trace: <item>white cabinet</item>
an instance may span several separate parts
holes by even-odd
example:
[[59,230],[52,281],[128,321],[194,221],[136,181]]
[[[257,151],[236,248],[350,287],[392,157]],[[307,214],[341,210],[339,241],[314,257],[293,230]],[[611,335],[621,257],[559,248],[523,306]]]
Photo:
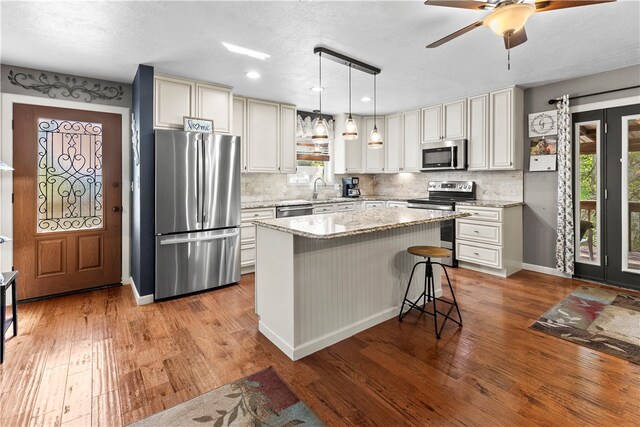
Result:
[[423,142],[435,142],[443,140],[461,139],[466,137],[466,99],[462,99],[447,103],[428,107],[422,109],[422,138]]
[[333,213],[336,211],[336,205],[332,204],[322,204],[320,205],[314,205],[313,209],[313,213],[314,215],[318,214],[322,214]]
[[522,269],[522,206],[502,208],[456,205],[456,211],[472,214],[470,216],[456,220],[456,257],[460,262],[460,266],[501,276],[506,277]]
[[467,103],[468,109],[468,170],[484,170],[488,169],[489,143],[489,94],[483,94],[481,95],[469,98]]
[[234,97],[233,100],[233,117],[232,134],[241,137],[241,171],[246,172],[248,168],[247,165],[247,152],[246,129],[246,98]]
[[195,116],[196,106],[195,82],[164,76],[155,75],[154,80],[154,128],[164,128],[183,129],[183,116]]
[[403,172],[418,172],[421,164],[420,142],[420,110],[413,110],[402,114],[403,118],[402,138],[403,150],[403,159],[404,163],[400,170]]
[[231,133],[233,118],[232,92],[231,88],[173,77],[158,75],[154,75],[154,128],[183,129],[183,118],[187,116],[213,120],[215,133]]
[[392,208],[407,207],[408,205],[408,203],[407,202],[397,201],[387,201],[386,203],[386,207],[388,208]]
[[261,208],[259,209],[243,209],[241,212],[241,227],[240,231],[241,237],[241,265],[242,273],[252,272],[255,264],[255,226],[252,222],[256,220],[272,219],[275,218],[275,208]]
[[402,142],[402,115],[400,114],[385,116],[386,138],[384,142],[386,167],[384,168],[385,172],[398,172],[402,170],[404,162],[403,153],[404,144]]
[[278,172],[279,168],[280,124],[280,105],[276,103],[247,99],[247,148],[248,160],[247,164],[249,172]]
[[195,116],[204,119],[213,120],[215,133],[231,134],[233,119],[233,98],[231,89],[215,85],[200,83],[196,83],[196,109]]
[[523,161],[523,149],[522,144],[523,124],[523,94],[520,88],[510,88],[489,93],[489,105],[490,109],[489,120],[490,143],[489,150],[489,169],[521,169]]
[[366,138],[369,136],[365,134],[362,117],[356,116],[352,116],[356,124],[358,131],[358,137],[353,140],[346,140],[341,136],[344,129],[344,124],[348,116],[345,114],[338,114],[334,116],[335,136],[334,143],[332,144],[332,158],[334,166],[334,172],[337,174],[344,174],[359,173],[363,171],[363,160],[364,152],[363,144],[366,145]]
[[281,122],[280,131],[280,160],[279,171],[282,173],[296,173],[297,168],[296,147],[296,107],[288,105],[280,105],[280,118]]
[[384,117],[376,117],[375,123],[379,132],[383,138],[383,147],[379,149],[374,149],[368,148],[368,143],[369,136],[374,127],[374,117],[364,117],[363,135],[364,165],[363,171],[368,173],[383,172],[385,171],[385,153],[384,144],[386,144],[385,138],[384,121]]
[[339,203],[335,205],[336,209],[336,212],[345,212],[352,211],[356,210],[356,203],[354,202],[347,202],[343,203]]

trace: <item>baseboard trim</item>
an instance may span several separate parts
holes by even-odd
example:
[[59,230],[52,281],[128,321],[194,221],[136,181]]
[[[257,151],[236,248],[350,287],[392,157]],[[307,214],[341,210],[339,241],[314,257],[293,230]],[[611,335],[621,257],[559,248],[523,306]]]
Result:
[[526,270],[542,273],[560,277],[566,278],[570,278],[573,276],[567,273],[563,273],[553,268],[532,264],[524,263],[522,265],[522,269]]
[[139,295],[137,288],[132,277],[129,277],[128,282],[132,290],[132,292],[138,306],[143,305],[149,304],[154,302],[154,295],[150,294],[142,296]]

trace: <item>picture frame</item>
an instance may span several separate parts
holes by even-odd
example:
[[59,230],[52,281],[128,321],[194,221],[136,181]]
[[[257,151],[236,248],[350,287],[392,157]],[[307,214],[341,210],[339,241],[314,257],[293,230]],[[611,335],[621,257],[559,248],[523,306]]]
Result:
[[206,133],[214,133],[214,122],[213,120],[197,118],[195,117],[183,116],[183,131],[190,131]]
[[534,113],[528,115],[528,120],[529,138],[542,137],[550,135],[557,135],[558,132],[557,127],[558,116],[557,115],[557,110],[551,110],[542,112]]
[[529,171],[535,172],[556,171],[557,167],[557,136],[553,135],[554,136],[549,136],[534,138],[530,138],[530,160]]

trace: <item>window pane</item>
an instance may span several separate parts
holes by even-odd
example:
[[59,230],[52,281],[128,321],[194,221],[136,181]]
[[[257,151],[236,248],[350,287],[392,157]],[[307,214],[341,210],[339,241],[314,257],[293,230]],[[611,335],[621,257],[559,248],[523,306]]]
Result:
[[622,196],[623,252],[623,269],[640,270],[640,116],[623,117],[623,137],[622,166],[623,192]]
[[100,228],[103,226],[102,161],[102,125],[98,123],[69,121],[52,119],[38,119],[38,169],[37,232],[46,232]]
[[600,265],[599,245],[600,217],[599,219],[600,203],[598,196],[600,187],[599,159],[600,147],[600,124],[597,120],[593,122],[577,123],[575,127],[575,136],[578,140],[576,156],[575,178],[576,186],[575,190],[578,197],[577,209],[579,216],[579,227],[576,227],[576,243],[577,247],[576,256],[576,262]]

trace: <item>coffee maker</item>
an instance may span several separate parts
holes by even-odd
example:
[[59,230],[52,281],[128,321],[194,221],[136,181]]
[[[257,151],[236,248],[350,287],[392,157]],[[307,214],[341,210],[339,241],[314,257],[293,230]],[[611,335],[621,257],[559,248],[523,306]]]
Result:
[[360,189],[358,188],[359,182],[359,177],[348,177],[346,178],[342,178],[342,197],[356,198],[360,196]]

